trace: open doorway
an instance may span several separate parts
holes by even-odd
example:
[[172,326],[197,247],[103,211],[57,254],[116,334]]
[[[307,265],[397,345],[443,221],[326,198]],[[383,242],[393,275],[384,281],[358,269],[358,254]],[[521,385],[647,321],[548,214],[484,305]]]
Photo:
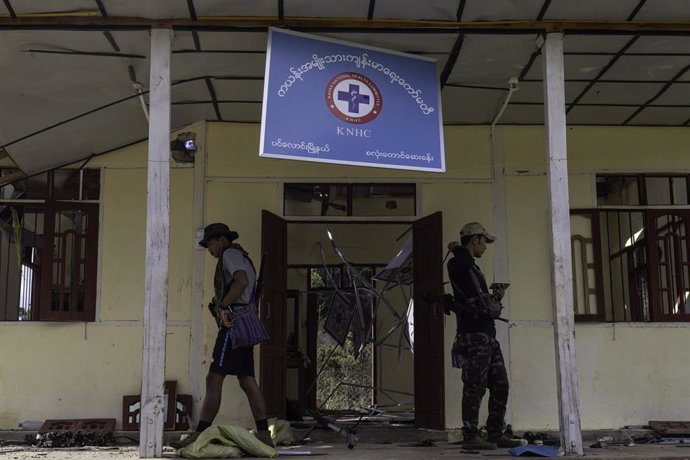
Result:
[[[407,340],[401,340],[405,332],[402,327],[395,329],[396,319],[407,314],[411,286],[400,286],[405,292],[392,289],[385,293],[388,305],[371,295],[358,294],[364,324],[358,326],[351,275],[354,271],[379,291],[383,283],[375,279],[411,234],[411,225],[395,223],[288,223],[288,288],[298,299],[294,304],[305,305],[300,309],[287,307],[302,319],[297,325],[288,317],[288,337],[298,337],[288,344],[288,355],[292,347],[297,361],[305,362],[302,376],[288,364],[287,388],[289,407],[316,409],[330,413],[356,415],[364,411],[390,410],[412,413],[414,409],[414,358]],[[336,256],[326,232],[331,231],[333,239],[350,266]]]
[[[331,305],[338,294],[325,283],[318,272],[327,269],[316,267],[307,267],[308,277],[311,281],[306,290],[287,289],[286,336],[286,420],[299,421],[310,412],[319,409],[342,412],[354,411],[373,404],[373,362],[372,346],[356,348],[356,340],[351,331],[339,341],[325,331],[324,327]],[[288,267],[288,279],[295,278],[304,268]],[[373,311],[373,304],[369,303],[365,308],[369,311]],[[336,271],[329,266],[328,270]]]
[[[299,416],[304,409],[329,404],[327,393],[336,389],[317,378],[318,370],[328,371],[327,365],[321,362],[334,349],[341,353],[341,361],[356,361],[355,366],[365,380],[350,380],[352,372],[346,370],[347,381],[333,373],[330,380],[346,392],[332,404],[358,413],[363,407],[386,407],[390,412],[411,412],[415,426],[441,429],[445,425],[443,379],[443,315],[424,302],[423,293],[442,290],[442,242],[440,213],[411,223],[391,222],[289,222],[266,212],[268,219],[263,223],[277,228],[265,228],[262,237],[265,252],[269,253],[267,265],[273,271],[280,271],[281,260],[272,263],[270,253],[278,254],[284,261],[284,273],[274,275],[285,280],[281,288],[278,283],[270,290],[274,295],[262,298],[262,317],[267,323],[271,340],[261,346],[261,383],[271,414],[284,417],[293,410]],[[318,277],[328,274],[332,277],[339,270],[343,277],[342,258],[337,257],[325,230],[330,230],[334,241],[351,268],[356,267],[373,278],[401,249],[406,239],[412,237],[419,243],[414,246],[415,272],[420,271],[406,292],[392,290],[386,294],[386,307],[372,298],[370,323],[366,327],[378,345],[367,344],[371,351],[355,353],[357,338],[352,335],[340,336],[341,347],[331,347],[318,335],[325,321],[324,310],[332,307],[334,294],[323,288],[319,294]],[[409,312],[414,292],[414,354],[402,336],[402,328],[394,326]],[[415,386],[434,390],[414,393]],[[348,340],[352,341],[352,348],[348,349]]]
[[[347,269],[341,264],[335,265],[306,267],[307,272],[307,286],[306,293],[308,309],[307,315],[315,326],[305,330],[316,347],[309,352],[310,363],[309,386],[313,388],[314,398],[308,401],[308,408],[332,411],[356,412],[371,407],[376,403],[375,384],[375,349],[366,340],[376,335],[376,322],[371,319],[375,317],[377,301],[371,296],[359,295],[364,322],[358,328],[359,322],[353,313],[353,292],[347,278]],[[375,264],[353,266],[357,271],[372,284],[377,268]],[[291,267],[287,270],[302,271],[304,267]],[[348,307],[351,317],[347,319]]]

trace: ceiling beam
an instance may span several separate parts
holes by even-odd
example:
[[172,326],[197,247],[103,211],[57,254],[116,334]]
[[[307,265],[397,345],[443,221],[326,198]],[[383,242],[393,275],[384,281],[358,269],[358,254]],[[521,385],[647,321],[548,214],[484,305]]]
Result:
[[542,20],[551,4],[551,0],[545,0],[537,16],[537,20]]
[[120,48],[119,46],[110,32],[110,31],[105,30],[103,33],[106,39],[111,46],[116,52],[120,52]]
[[118,53],[102,52],[71,51],[63,51],[43,49],[34,49],[30,48],[30,49],[22,51],[26,53],[43,54],[53,54],[72,55],[85,56],[108,57],[114,57],[132,59],[147,59],[147,56],[142,55]]
[[212,84],[211,78],[205,78],[207,89],[211,98],[216,116],[218,121],[223,121],[223,120],[219,106],[218,101],[213,83]]
[[[190,16],[190,19],[195,20],[197,19],[196,11],[195,6],[193,0],[187,0],[187,3]],[[201,46],[198,34],[196,31],[192,31],[192,36],[196,51],[201,51]]]
[[12,18],[16,18],[16,14],[10,2],[10,0],[3,0],[3,2],[10,15]]
[[452,72],[453,68],[457,62],[458,57],[463,44],[465,35],[460,33],[457,38],[442,72],[440,78],[441,90],[445,86],[449,77]]
[[[604,83],[628,83],[651,84],[665,84],[668,80],[664,79],[664,80],[657,79],[643,80],[621,79],[600,79],[599,82]],[[573,78],[566,78],[564,82],[571,83],[588,83],[591,79]],[[541,83],[544,81],[540,78],[528,78],[530,79],[519,80],[524,83]],[[690,84],[690,81],[675,81],[674,84]]]
[[30,15],[13,18],[9,16],[0,16],[0,29],[29,29],[33,28],[48,29],[96,29],[105,30],[163,28],[177,28],[191,30],[211,30],[276,27],[308,30],[313,29],[353,29],[387,31],[397,31],[404,30],[426,32],[492,32],[496,33],[517,32],[549,32],[560,31],[601,33],[630,32],[645,34],[690,34],[690,21],[612,21],[590,20],[520,20],[498,21],[453,21],[365,19],[361,18],[321,18],[293,17],[281,19],[274,17],[209,17],[156,19],[129,17],[70,16]]
[[632,21],[639,12],[644,6],[646,4],[647,0],[640,0],[627,19],[628,21]]
[[24,173],[24,172],[20,170],[6,175],[0,176],[0,187],[7,185],[27,177],[26,173]]
[[464,12],[466,5],[466,1],[468,0],[460,0],[457,11],[456,16],[456,20],[458,21],[462,21],[462,16]]
[[375,8],[375,0],[370,0],[368,10],[367,19],[369,20],[373,20]]

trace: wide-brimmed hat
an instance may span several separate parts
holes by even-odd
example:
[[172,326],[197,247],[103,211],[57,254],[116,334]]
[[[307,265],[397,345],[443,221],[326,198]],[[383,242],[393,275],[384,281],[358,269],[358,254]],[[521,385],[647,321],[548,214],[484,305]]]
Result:
[[493,243],[496,238],[494,235],[489,234],[486,230],[483,225],[477,222],[472,222],[464,225],[461,229],[459,233],[461,238],[465,236],[479,235],[483,235],[486,239],[488,243]]
[[207,225],[204,229],[204,233],[203,238],[198,244],[203,247],[206,248],[208,244],[208,239],[219,236],[226,236],[230,242],[231,242],[238,238],[239,236],[238,232],[230,230],[226,224],[222,223],[214,223]]

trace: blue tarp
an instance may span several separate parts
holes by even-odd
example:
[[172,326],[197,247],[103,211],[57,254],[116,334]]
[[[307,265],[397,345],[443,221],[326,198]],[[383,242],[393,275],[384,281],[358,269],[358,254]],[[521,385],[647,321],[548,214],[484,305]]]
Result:
[[514,456],[529,457],[558,457],[560,452],[556,448],[551,446],[537,445],[524,445],[522,446],[516,447],[508,450],[509,453]]

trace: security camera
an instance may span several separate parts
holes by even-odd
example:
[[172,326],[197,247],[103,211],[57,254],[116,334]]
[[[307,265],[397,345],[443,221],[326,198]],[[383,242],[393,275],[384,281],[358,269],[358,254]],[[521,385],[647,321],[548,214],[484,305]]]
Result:
[[185,132],[177,135],[177,137],[171,142],[170,146],[171,154],[174,160],[181,163],[193,163],[197,149],[196,137],[196,133],[192,132]]
[[517,77],[510,77],[508,81],[509,87],[513,91],[518,89],[519,87],[519,81]]

